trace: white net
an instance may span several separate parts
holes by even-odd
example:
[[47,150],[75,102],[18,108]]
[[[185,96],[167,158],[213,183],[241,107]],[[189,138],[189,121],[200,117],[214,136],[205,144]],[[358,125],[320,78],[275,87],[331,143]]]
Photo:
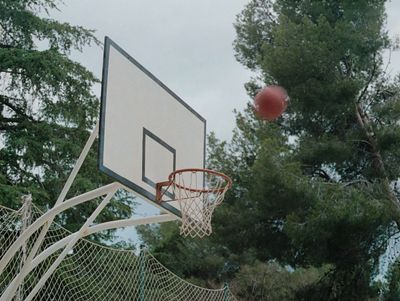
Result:
[[[220,289],[207,289],[196,286],[180,278],[171,272],[147,252],[143,252],[137,257],[133,251],[115,249],[96,244],[85,239],[81,239],[74,247],[32,300],[74,300],[101,300],[110,301],[125,300],[152,301],[163,300],[198,301],[215,300],[220,301],[236,300],[227,287]],[[7,250],[25,228],[41,214],[34,206],[31,213],[24,208],[16,212],[0,205],[0,258],[2,258]],[[0,276],[0,296],[2,296],[7,287],[21,269],[40,230],[38,230],[10,261]],[[41,263],[28,275],[18,289],[12,300],[24,301],[40,279],[61,252],[60,250]],[[61,239],[66,237],[72,233],[54,223],[46,236],[39,253]]]
[[174,172],[172,180],[172,187],[175,200],[178,201],[182,216],[182,223],[180,229],[180,234],[185,236],[198,237],[209,236],[212,232],[212,226],[211,222],[213,213],[216,207],[223,201],[225,194],[230,187],[231,183],[229,178],[222,174],[206,170],[185,170]]

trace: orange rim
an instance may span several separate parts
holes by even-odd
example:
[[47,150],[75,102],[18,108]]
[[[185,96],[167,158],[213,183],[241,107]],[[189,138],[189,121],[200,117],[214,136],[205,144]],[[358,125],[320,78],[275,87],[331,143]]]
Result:
[[[188,168],[184,169],[180,169],[173,172],[168,177],[170,185],[172,184],[179,188],[180,189],[182,189],[193,192],[206,193],[215,193],[222,192],[227,189],[229,189],[232,185],[232,181],[230,177],[222,173],[214,171],[209,169],[195,168]],[[194,173],[198,172],[202,172],[205,174],[211,174],[216,176],[221,177],[226,181],[226,185],[224,187],[216,189],[196,189],[188,187],[183,186],[176,183],[175,182],[175,176],[178,174],[184,173],[186,172],[190,172]]]

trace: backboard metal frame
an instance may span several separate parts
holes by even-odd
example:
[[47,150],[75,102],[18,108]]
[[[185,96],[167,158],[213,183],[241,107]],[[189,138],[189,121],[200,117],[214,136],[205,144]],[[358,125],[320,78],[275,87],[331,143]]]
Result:
[[[206,120],[149,71],[113,41],[109,37],[105,37],[102,78],[100,114],[99,124],[100,122],[99,137],[99,146],[98,159],[99,169],[104,173],[116,180],[146,200],[155,205],[162,208],[180,218],[181,216],[180,211],[166,202],[157,202],[155,192],[154,194],[150,192],[110,169],[106,167],[103,161],[104,153],[104,141],[106,110],[105,108],[107,104],[107,91],[110,51],[111,47],[113,48],[121,54],[145,74],[150,79],[174,98],[178,102],[189,111],[204,124],[204,149],[203,166],[187,166],[188,168],[193,167],[200,167],[205,168],[206,138]],[[143,130],[143,145],[137,147],[144,148],[145,139],[152,139],[173,154],[173,168],[175,172],[176,156],[177,156],[176,151],[172,145],[170,145],[144,127]],[[145,166],[145,162],[143,162],[142,171],[142,175],[144,182],[153,185],[152,181],[146,178],[144,172]],[[169,175],[165,175],[166,180]],[[170,193],[169,197],[173,197]],[[145,161],[144,154],[143,154],[143,158]]]

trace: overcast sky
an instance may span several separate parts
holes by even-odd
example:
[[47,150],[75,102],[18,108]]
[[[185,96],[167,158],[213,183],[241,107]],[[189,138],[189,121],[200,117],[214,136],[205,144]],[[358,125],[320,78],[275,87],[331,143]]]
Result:
[[[208,130],[215,130],[219,137],[226,138],[230,136],[234,123],[233,108],[242,108],[248,99],[242,86],[250,77],[250,73],[235,60],[232,45],[235,34],[233,24],[235,17],[243,8],[247,0],[203,0],[199,1],[167,0],[152,1],[138,0],[65,0],[60,12],[52,13],[52,17],[89,28],[96,29],[96,34],[102,41],[106,34],[123,48],[197,111],[208,120]],[[102,48],[86,48],[83,54],[77,56],[74,52],[73,56],[100,77],[102,65]]]
[[[243,87],[244,83],[250,79],[251,73],[235,60],[232,45],[235,35],[233,24],[236,16],[249,0],[160,0],[156,1],[134,0],[65,0],[65,5],[60,6],[61,11],[52,13],[52,17],[64,21],[96,30],[96,36],[101,40],[107,35],[123,48],[203,116],[208,120],[208,129],[216,132],[218,137],[228,139],[234,126],[233,108],[242,109],[249,99]],[[87,47],[82,55],[73,54],[74,58],[80,61],[100,78],[102,65],[102,49],[98,47]],[[391,37],[400,33],[400,0],[394,0],[388,4],[388,26]],[[396,53],[392,55],[392,69],[394,74],[400,70],[400,54]]]

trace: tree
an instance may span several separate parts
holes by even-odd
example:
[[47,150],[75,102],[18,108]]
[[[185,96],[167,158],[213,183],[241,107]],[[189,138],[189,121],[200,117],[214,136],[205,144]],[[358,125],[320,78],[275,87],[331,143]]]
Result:
[[[398,157],[399,142],[398,117],[392,114],[386,117],[382,116],[382,110],[398,112],[398,79],[389,82],[382,65],[382,51],[391,46],[383,27],[385,19],[384,7],[385,1],[278,1],[273,5],[271,1],[252,1],[239,17],[236,25],[238,36],[235,45],[238,60],[249,67],[260,72],[265,83],[278,83],[287,88],[291,97],[290,109],[286,129],[288,135],[293,135],[299,138],[299,157],[307,169],[307,174],[313,176],[317,174],[331,181],[332,173],[343,182],[357,179],[373,182],[380,182],[386,194],[387,207],[391,209],[393,218],[397,220],[400,215],[400,205],[395,192],[390,188],[390,184],[398,179],[399,167],[395,164]],[[391,143],[383,145],[389,139]]]
[[[382,65],[382,51],[391,46],[383,27],[385,19],[384,7],[385,1],[298,1],[284,0],[273,3],[269,1],[252,1],[238,18],[236,26],[238,35],[235,45],[238,60],[250,68],[260,73],[261,80],[267,84],[278,83],[287,89],[291,98],[289,111],[281,123],[286,135],[297,141],[293,146],[293,155],[284,162],[294,160],[298,165],[298,177],[306,177],[306,188],[298,189],[298,179],[291,184],[291,177],[287,175],[281,185],[286,193],[292,189],[303,194],[299,210],[292,205],[288,207],[272,204],[273,209],[280,209],[282,215],[273,217],[272,221],[280,221],[281,235],[287,235],[291,257],[298,263],[302,262],[317,265],[324,262],[334,264],[331,286],[332,292],[325,297],[340,300],[360,298],[360,292],[367,294],[370,275],[384,240],[385,231],[391,228],[391,221],[399,222],[399,203],[395,192],[390,185],[400,177],[398,148],[400,139],[399,116],[381,114],[398,108],[399,100],[398,79],[389,80]],[[255,165],[260,183],[255,185],[253,200],[261,202],[268,191],[265,184],[270,182],[265,166],[271,166],[264,150]],[[265,211],[271,211],[271,202],[265,202]],[[281,202],[283,197],[276,195],[277,202]],[[292,201],[295,196],[288,196],[288,201]]]
[[383,288],[383,296],[382,300],[388,301],[392,301],[399,300],[400,296],[400,286],[399,288],[400,282],[400,274],[399,265],[397,261],[391,268],[389,272],[388,282],[386,286],[388,286]]
[[[35,203],[43,208],[47,208],[53,205],[98,117],[99,103],[92,90],[94,84],[98,82],[94,75],[83,66],[67,57],[72,50],[82,51],[85,46],[100,45],[93,31],[44,17],[57,8],[58,0],[0,0],[0,7],[0,155],[0,199],[2,204],[15,208],[20,206],[19,199],[22,194],[31,193]],[[92,150],[85,162],[82,171],[77,178],[69,196],[85,192],[109,181],[105,176],[97,172],[96,150]],[[76,229],[94,208],[93,203],[68,211],[59,221],[66,225],[72,230]],[[118,217],[122,218],[130,215],[132,199],[121,196],[118,201],[113,201],[111,209],[103,212],[99,220],[107,220]]]
[[275,262],[270,262],[264,263],[256,261],[252,266],[246,265],[242,266],[241,269],[237,274],[231,285],[233,292],[240,300],[263,301],[297,300],[301,291],[306,287],[314,283],[319,279],[322,272],[314,268],[306,269],[299,269],[296,271],[290,271],[288,267],[283,267]]
[[[256,73],[257,78],[245,85],[250,97],[264,84],[278,84],[286,88],[290,97],[289,110],[277,123],[266,123],[255,118],[250,104],[245,111],[237,114],[237,127],[231,142],[218,141],[213,135],[209,139],[209,165],[232,176],[235,186],[215,214],[214,233],[210,240],[217,247],[212,250],[224,259],[225,265],[219,266],[214,275],[224,272],[226,277],[235,277],[241,266],[272,260],[289,265],[296,270],[304,267],[327,268],[322,276],[296,293],[298,300],[364,300],[375,297],[377,292],[370,282],[388,238],[400,226],[399,191],[395,184],[400,177],[400,102],[399,77],[391,78],[384,70],[382,52],[395,46],[385,32],[385,0],[352,1],[348,0],[330,1],[304,0],[252,0],[238,17],[235,26],[238,35],[234,43],[237,60]],[[176,238],[170,232],[155,239],[158,251],[167,253]]]

